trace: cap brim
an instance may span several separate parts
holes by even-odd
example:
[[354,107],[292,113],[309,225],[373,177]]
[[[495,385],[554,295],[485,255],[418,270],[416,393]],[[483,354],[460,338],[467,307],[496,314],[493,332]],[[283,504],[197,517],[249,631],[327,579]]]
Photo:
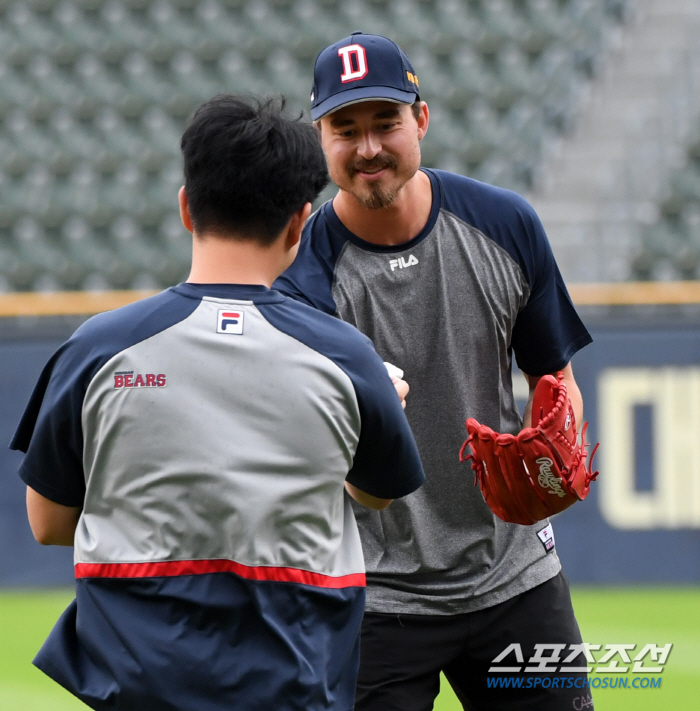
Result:
[[389,87],[360,87],[355,89],[351,89],[335,94],[311,109],[311,118],[315,121],[330,113],[346,106],[362,102],[377,100],[398,103],[412,104],[419,98],[417,93],[403,91]]

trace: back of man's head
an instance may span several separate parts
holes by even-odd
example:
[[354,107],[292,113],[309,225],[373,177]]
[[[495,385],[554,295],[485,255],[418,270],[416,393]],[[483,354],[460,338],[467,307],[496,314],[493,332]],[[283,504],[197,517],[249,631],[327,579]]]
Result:
[[325,159],[316,130],[310,124],[284,114],[285,98],[260,99],[231,95],[219,95],[201,105],[194,114],[182,136],[181,145],[184,161],[185,190],[191,218],[196,234],[213,234],[222,237],[232,234],[270,244],[286,224],[291,216],[308,202],[312,202],[329,182]]

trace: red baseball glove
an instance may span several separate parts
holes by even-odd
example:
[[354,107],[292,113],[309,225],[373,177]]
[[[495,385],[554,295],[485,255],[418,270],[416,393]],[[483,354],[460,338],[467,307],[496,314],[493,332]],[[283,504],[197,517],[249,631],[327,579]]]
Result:
[[[599,474],[591,469],[593,457],[597,448],[596,444],[587,463],[585,436],[588,423],[584,423],[579,440],[572,407],[561,372],[557,379],[549,374],[541,378],[535,388],[532,412],[537,426],[523,429],[518,435],[500,434],[470,418],[465,422],[469,436],[460,449],[460,461],[471,461],[471,465],[486,502],[495,515],[507,522],[530,525],[564,510],[588,495],[591,483]],[[464,455],[468,444],[473,453]]]

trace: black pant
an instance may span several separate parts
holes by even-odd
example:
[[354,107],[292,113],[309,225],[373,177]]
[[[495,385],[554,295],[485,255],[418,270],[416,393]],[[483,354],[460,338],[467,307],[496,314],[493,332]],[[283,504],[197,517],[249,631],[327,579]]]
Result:
[[[450,616],[365,613],[362,630],[359,674],[355,711],[430,711],[439,690],[439,675],[442,670],[466,711],[594,711],[586,672],[489,673],[489,668],[495,666],[517,666],[515,650],[495,665],[493,660],[511,644],[519,643],[524,661],[519,667],[536,666],[536,662],[528,663],[535,652],[535,644],[561,644],[566,646],[559,651],[560,662],[548,665],[558,669],[572,652],[569,645],[581,643],[581,635],[573,612],[568,583],[562,572],[552,579],[501,604],[471,613]],[[579,655],[565,666],[586,667],[584,655]],[[520,688],[505,687],[505,679],[522,679]],[[539,656],[551,656],[553,651],[545,650]]]

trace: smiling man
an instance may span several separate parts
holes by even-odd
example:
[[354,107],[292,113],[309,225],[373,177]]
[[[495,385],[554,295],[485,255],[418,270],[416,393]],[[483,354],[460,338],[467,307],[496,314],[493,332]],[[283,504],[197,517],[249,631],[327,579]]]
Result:
[[501,433],[516,433],[530,423],[530,402],[522,419],[515,404],[510,373],[514,353],[532,391],[542,376],[562,370],[578,426],[582,423],[583,403],[569,362],[573,354],[592,340],[572,306],[542,226],[530,205],[517,194],[445,171],[421,169],[420,142],[428,129],[430,111],[419,95],[418,79],[406,55],[388,38],[356,32],[321,51],[316,61],[310,107],[338,193],[306,222],[297,261],[275,282],[279,290],[355,325],[373,340],[380,356],[402,368],[412,388],[407,412],[426,470],[426,485],[383,512],[356,510],[368,569],[368,598],[362,633],[360,674],[355,708],[359,711],[428,711],[439,690],[439,674],[443,670],[466,709],[495,710],[569,711],[582,691],[559,683],[522,688],[488,688],[487,675],[493,660],[513,643],[536,660],[545,648],[582,642],[548,520],[529,526],[505,523],[492,513],[474,484],[471,470],[459,462],[458,451],[465,437],[464,422],[470,416]]

